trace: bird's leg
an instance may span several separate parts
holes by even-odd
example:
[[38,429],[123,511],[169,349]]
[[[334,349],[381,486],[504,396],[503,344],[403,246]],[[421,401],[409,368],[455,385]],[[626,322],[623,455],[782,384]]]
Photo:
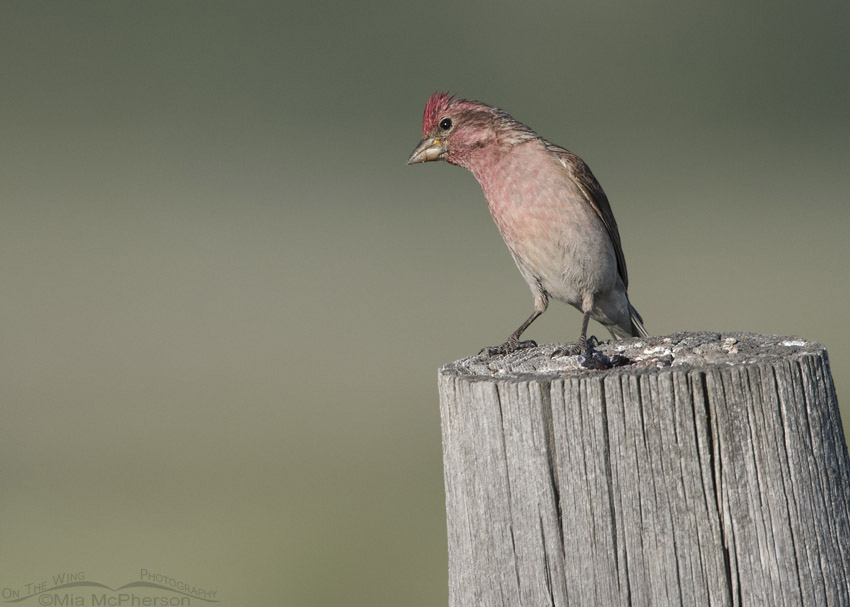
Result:
[[590,310],[584,313],[580,337],[577,343],[569,347],[563,348],[558,348],[549,356],[552,358],[562,356],[573,356],[581,354],[590,355],[597,342],[596,338],[591,337],[589,344],[586,336],[588,325],[590,318]]
[[532,340],[520,341],[519,339],[522,334],[530,325],[544,310],[535,310],[529,318],[508,338],[506,342],[498,346],[483,348],[478,355],[485,354],[489,356],[509,354],[519,349],[531,348],[537,346],[536,342]]
[[587,349],[587,339],[586,337],[587,329],[590,317],[590,310],[584,313],[581,332],[579,340],[577,346],[581,354]]

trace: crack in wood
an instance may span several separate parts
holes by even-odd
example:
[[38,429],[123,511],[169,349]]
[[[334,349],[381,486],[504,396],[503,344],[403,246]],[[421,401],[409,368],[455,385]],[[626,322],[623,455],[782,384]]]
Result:
[[671,366],[636,365],[604,371],[552,367],[545,345],[515,358],[470,359],[445,366],[440,374],[449,546],[449,607],[516,605],[640,605],[693,604],[739,606],[752,604],[849,605],[850,467],[825,350],[815,342],[772,336],[705,333],[616,342],[631,359],[639,361],[644,352],[661,352]]

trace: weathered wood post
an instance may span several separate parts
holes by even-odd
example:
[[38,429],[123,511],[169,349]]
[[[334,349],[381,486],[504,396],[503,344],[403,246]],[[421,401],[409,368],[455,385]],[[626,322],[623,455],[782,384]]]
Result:
[[826,352],[818,343],[792,338],[746,334],[692,333],[602,345],[600,351],[626,355],[633,363],[601,372],[579,368],[575,357],[550,360],[551,345],[488,360],[473,356],[442,367],[439,374],[448,527],[450,606],[677,606],[850,605],[850,467]]

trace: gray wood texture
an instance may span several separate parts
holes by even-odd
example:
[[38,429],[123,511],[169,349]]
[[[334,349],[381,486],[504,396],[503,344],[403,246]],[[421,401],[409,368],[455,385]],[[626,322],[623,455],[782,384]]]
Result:
[[577,605],[848,606],[850,595],[850,466],[826,351],[817,343],[795,338],[749,334],[689,333],[601,345],[602,352],[626,355],[633,364],[602,371],[584,370],[574,357],[550,359],[554,344],[495,358],[471,357],[446,365],[439,372],[448,532],[450,607]]

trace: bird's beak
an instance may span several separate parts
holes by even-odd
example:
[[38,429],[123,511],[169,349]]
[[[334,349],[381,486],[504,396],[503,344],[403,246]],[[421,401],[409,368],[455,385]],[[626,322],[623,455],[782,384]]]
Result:
[[407,162],[408,165],[425,162],[439,160],[443,158],[447,151],[444,140],[431,137],[425,137],[419,143],[410,156]]

